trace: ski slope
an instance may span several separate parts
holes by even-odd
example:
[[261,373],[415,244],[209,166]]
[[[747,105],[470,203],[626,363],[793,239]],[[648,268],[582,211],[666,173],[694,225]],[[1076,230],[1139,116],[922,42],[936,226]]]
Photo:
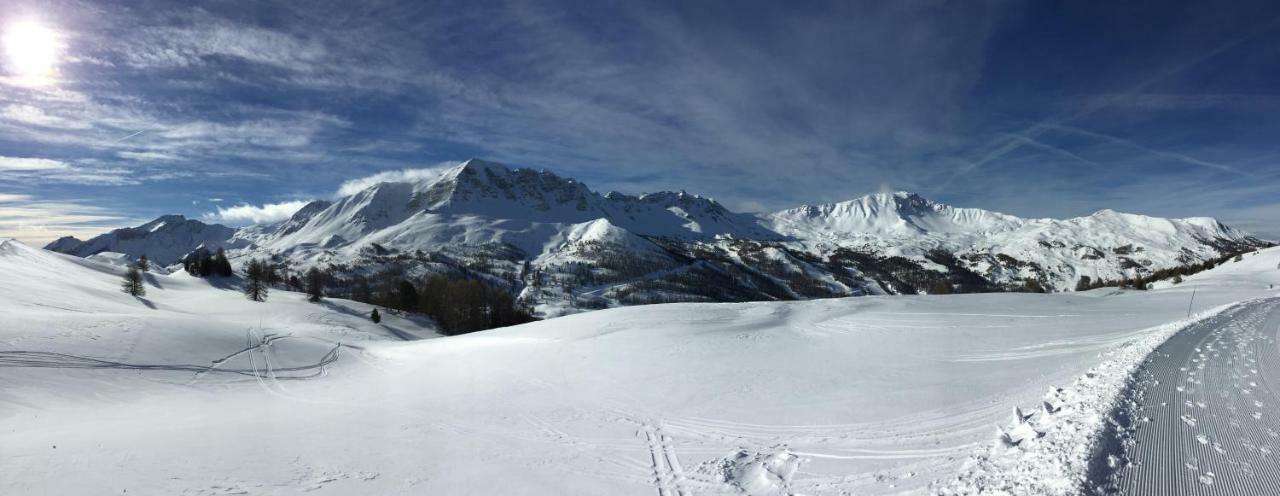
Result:
[[1145,362],[1123,396],[1123,402],[1112,415],[1121,423],[1106,433],[1105,446],[1096,456],[1092,483],[1098,488],[1133,495],[1202,494],[1264,495],[1280,493],[1280,398],[1280,350],[1277,346],[1277,335],[1280,331],[1280,301],[1270,299],[1243,306],[1216,319],[1187,329],[1165,343]]
[[[0,252],[0,273],[13,276],[0,292],[0,421],[0,494],[431,494],[911,494],[975,492],[972,481],[1002,480],[1005,462],[1035,456],[1074,429],[1092,440],[1091,424],[1060,422],[1040,448],[1033,439],[1014,447],[1000,445],[995,427],[1008,425],[1013,407],[1034,408],[1053,387],[1070,394],[1092,370],[1127,370],[1176,328],[1195,289],[1194,314],[1275,293],[1268,285],[1280,282],[1280,250],[1271,249],[1155,291],[1098,290],[1084,293],[866,297],[781,303],[677,304],[609,309],[469,335],[404,342],[386,327],[427,338],[430,328],[391,316],[380,326],[365,320],[366,306],[341,300],[314,306],[295,293],[275,292],[267,303],[248,303],[238,293],[178,274],[154,277],[145,302],[120,294],[111,268],[8,242]],[[1125,376],[1117,373],[1115,383],[1059,404],[1060,419],[1101,418]],[[132,365],[192,364],[235,371],[203,373],[189,368],[83,367],[84,357]],[[1036,465],[1012,476],[1053,478],[1063,488],[1083,474]],[[32,364],[30,352],[72,355],[77,360],[39,358]],[[1056,458],[1088,458],[1090,445]]]

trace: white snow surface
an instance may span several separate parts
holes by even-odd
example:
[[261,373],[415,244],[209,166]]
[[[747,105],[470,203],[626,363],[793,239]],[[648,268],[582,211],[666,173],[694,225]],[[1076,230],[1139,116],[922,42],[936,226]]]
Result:
[[[1081,400],[1061,401],[1083,418],[1102,414],[1114,386],[1080,386],[1087,373],[1126,371],[1186,313],[1191,292],[1196,291],[1195,313],[1275,293],[1267,285],[1280,283],[1280,250],[1273,249],[1189,278],[1183,284],[1153,291],[1098,290],[1080,293],[865,297],[780,303],[677,304],[616,308],[468,335],[404,342],[397,335],[434,336],[429,327],[388,314],[381,326],[367,320],[367,305],[339,300],[310,305],[301,295],[275,290],[265,304],[246,301],[236,290],[180,274],[151,276],[144,301],[118,292],[118,268],[4,242],[0,247],[0,392],[0,494],[654,494],[922,494],[965,490],[967,481],[1002,476],[975,461],[992,458],[997,426],[1008,429],[1013,406],[1032,412],[1050,390]],[[1067,486],[1074,474],[1050,463],[1024,477],[1050,477]],[[1091,424],[1062,422],[1057,429],[1089,439]],[[1029,442],[994,456],[1020,456],[1053,443]],[[584,225],[576,232],[609,237],[607,226]],[[1066,462],[1074,453],[1059,451],[1041,458]]]

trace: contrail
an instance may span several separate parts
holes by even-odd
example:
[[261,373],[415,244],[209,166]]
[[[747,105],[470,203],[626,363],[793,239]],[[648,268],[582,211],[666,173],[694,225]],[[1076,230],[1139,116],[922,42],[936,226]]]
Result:
[[1256,177],[1255,175],[1225,164],[1204,160],[1184,154],[1151,148],[1135,141],[1127,139],[1060,124],[1050,125],[1055,130],[1091,137],[1130,147],[1156,156],[1175,160],[1190,164],[1242,175],[1249,177]]
[[138,135],[143,133],[145,131],[141,130],[131,134],[115,140],[115,142],[120,142]]
[[[1027,144],[1024,138],[1035,139],[1048,128],[1062,125],[1092,114],[1110,106],[1122,99],[1136,94],[1157,83],[1200,64],[1254,38],[1280,24],[1280,17],[1275,17],[1263,23],[1252,32],[1241,35],[1170,68],[1159,72],[1131,87],[1127,91],[1109,95],[1107,97],[1095,99],[1074,113],[1066,112],[1045,119],[1019,132],[1003,136],[995,142],[1000,144],[993,150],[979,159],[968,163],[953,172],[945,184],[949,184],[960,175],[968,173],[979,167],[1002,157]],[[1197,164],[1221,169],[1225,167],[1218,164]],[[1222,170],[1238,171],[1228,167]]]

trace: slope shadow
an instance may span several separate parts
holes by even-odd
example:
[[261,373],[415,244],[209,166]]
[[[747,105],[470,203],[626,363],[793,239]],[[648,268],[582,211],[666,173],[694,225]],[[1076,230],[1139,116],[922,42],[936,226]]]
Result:
[[[1116,462],[1125,459],[1124,433],[1133,430],[1133,420],[1130,412],[1121,401],[1109,413],[1104,428],[1090,457],[1084,482],[1086,486],[1085,491],[1091,494],[1116,494],[1120,491],[1116,486],[1116,478],[1123,463]],[[1133,375],[1125,386],[1126,391],[1133,387]]]
[[135,298],[142,303],[148,308],[154,310],[158,308],[154,303],[147,299],[143,297],[139,296],[135,296]]
[[[364,319],[369,319],[370,315],[357,312],[344,306],[333,303],[326,299],[322,299],[317,303],[333,311]],[[384,328],[403,341],[411,341],[421,339],[416,336],[390,325],[383,323],[379,323],[380,327]]]
[[241,278],[237,276],[229,276],[227,277],[215,276],[200,278],[205,280],[208,284],[216,288],[226,290],[232,290],[241,291]]

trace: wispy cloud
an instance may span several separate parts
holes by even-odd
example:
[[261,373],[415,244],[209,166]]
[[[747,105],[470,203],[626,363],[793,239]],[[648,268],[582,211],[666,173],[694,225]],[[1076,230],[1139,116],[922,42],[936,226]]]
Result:
[[[1268,150],[1276,129],[1258,114],[1275,106],[1271,81],[1250,69],[1275,58],[1259,51],[1248,64],[1223,64],[1235,51],[1275,41],[1260,39],[1262,15],[1193,4],[1173,6],[1166,39],[1124,37],[1123,50],[1113,50],[1106,32],[1064,47],[1008,34],[1030,27],[1114,14],[1104,9],[1081,16],[1052,15],[1002,2],[763,2],[747,7],[717,5],[534,3],[480,0],[434,3],[376,0],[353,10],[340,2],[224,2],[196,5],[170,0],[105,7],[86,0],[65,0],[59,18],[69,54],[57,85],[30,87],[0,75],[0,156],[58,161],[64,168],[0,168],[0,183],[90,191],[107,204],[201,214],[191,199],[220,195],[246,208],[238,223],[281,216],[264,210],[263,201],[348,194],[380,181],[416,180],[433,173],[405,166],[476,156],[520,166],[543,167],[586,181],[597,189],[633,192],[687,188],[754,211],[847,199],[886,183],[980,206],[1012,205],[1039,214],[1069,213],[1088,206],[1142,209],[1158,203],[1124,193],[1174,175],[1187,182],[1275,170],[1277,161],[1246,161]],[[1092,44],[1107,45],[1099,57],[1086,51],[1050,62],[1026,55]],[[1207,11],[1242,22],[1199,23],[1194,14]],[[1208,41],[1175,52],[1164,39]],[[1186,117],[1195,112],[1214,113],[1215,127]],[[1222,122],[1255,126],[1230,136]],[[1013,60],[997,57],[1012,46]]]
[[74,201],[57,201],[43,200],[28,194],[0,193],[0,238],[14,238],[34,246],[42,246],[56,238],[66,235],[89,236],[98,234],[127,222],[124,217],[114,214],[106,207]]
[[43,127],[59,129],[89,129],[90,125],[83,122],[69,119],[55,115],[50,115],[40,108],[32,105],[11,104],[4,107],[0,114],[0,118],[11,121]]
[[22,157],[14,157],[0,156],[0,172],[7,171],[36,171],[61,170],[69,168],[69,164],[62,161],[42,158]]
[[413,169],[404,169],[380,172],[369,176],[344,181],[338,189],[337,196],[349,196],[379,183],[388,182],[412,182],[437,177],[448,168],[458,165],[460,162],[443,162],[430,167]]
[[203,216],[206,220],[236,224],[253,223],[266,223],[286,220],[309,202],[300,200],[269,204],[264,204],[260,206],[243,204],[226,208],[218,207],[216,211]]
[[132,151],[121,151],[116,153],[119,157],[130,160],[149,161],[176,161],[181,159],[180,155],[159,152],[149,151],[136,152]]

